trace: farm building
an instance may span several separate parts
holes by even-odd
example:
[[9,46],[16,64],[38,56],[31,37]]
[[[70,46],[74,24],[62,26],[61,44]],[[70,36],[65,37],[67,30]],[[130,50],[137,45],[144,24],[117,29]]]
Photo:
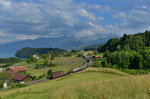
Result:
[[18,83],[23,82],[30,79],[31,78],[33,78],[31,76],[19,73],[20,72],[24,72],[28,70],[23,66],[14,66],[16,67],[11,67],[6,70],[5,73],[11,75],[11,76],[15,83]]
[[103,58],[103,56],[93,56],[94,59],[99,59]]
[[11,76],[15,83],[18,83],[28,81],[30,79],[32,79],[32,77],[28,75],[17,73],[13,73]]
[[13,66],[15,67],[11,67],[6,70],[7,71],[16,72],[14,73],[20,72],[24,72],[28,70],[23,66]]
[[11,75],[11,76],[14,81],[14,83],[18,83],[22,82],[27,81],[30,79],[32,79],[32,77],[31,76],[19,73],[17,73],[10,71],[5,71],[5,73]]

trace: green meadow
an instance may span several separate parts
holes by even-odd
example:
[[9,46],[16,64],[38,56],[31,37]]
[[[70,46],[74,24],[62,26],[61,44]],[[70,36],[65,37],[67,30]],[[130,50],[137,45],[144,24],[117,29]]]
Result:
[[[14,89],[10,89],[6,90],[0,92],[0,97],[3,99],[98,99],[103,96],[107,98],[106,96],[113,96],[114,92],[118,92],[114,98],[117,97],[117,94],[122,95],[118,93],[121,93],[119,90],[123,92],[123,96],[124,95],[128,94],[127,90],[125,86],[129,87],[129,91],[130,89],[130,88],[128,84],[131,80],[132,76],[129,75],[125,73],[123,73],[117,70],[104,68],[90,68],[78,73],[72,74],[62,78],[51,80],[37,84],[28,86],[23,88]],[[121,88],[118,86],[122,86],[121,89],[117,89],[118,91],[115,91],[114,87],[115,88]],[[127,85],[124,85],[125,83],[126,84],[124,81],[128,82]],[[119,84],[123,83],[123,86]],[[110,94],[107,94],[107,90],[108,92]],[[133,86],[130,87],[133,88]],[[125,88],[125,89],[123,88],[124,86]],[[133,89],[130,90],[133,91]]]

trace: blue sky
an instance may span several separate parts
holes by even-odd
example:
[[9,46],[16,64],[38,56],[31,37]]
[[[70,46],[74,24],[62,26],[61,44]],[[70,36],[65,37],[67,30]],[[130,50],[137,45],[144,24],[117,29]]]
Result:
[[30,39],[35,39],[39,37],[58,37],[66,35],[80,41],[89,40],[95,40],[103,38],[107,38],[109,34],[119,35],[120,36],[125,33],[130,34],[132,33],[143,32],[146,30],[150,30],[150,0],[0,0],[0,43],[4,43],[21,40]]

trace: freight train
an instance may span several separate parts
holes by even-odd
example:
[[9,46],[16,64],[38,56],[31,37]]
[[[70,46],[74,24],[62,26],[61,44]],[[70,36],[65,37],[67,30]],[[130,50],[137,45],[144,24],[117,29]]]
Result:
[[86,61],[86,63],[81,65],[81,66],[76,67],[72,68],[69,72],[65,73],[62,71],[53,72],[51,75],[51,78],[49,79],[53,79],[57,78],[68,75],[72,73],[78,72],[83,70],[87,68],[92,64],[92,60],[91,57],[83,56],[82,56]]

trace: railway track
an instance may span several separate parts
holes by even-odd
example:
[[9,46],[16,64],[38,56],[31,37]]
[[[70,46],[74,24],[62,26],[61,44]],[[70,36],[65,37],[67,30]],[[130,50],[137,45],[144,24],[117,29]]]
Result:
[[38,80],[30,82],[25,83],[28,85],[30,85],[37,84],[43,82],[55,79],[63,77],[74,73],[80,72],[84,70],[89,67],[92,63],[91,59],[90,61],[86,61],[88,62],[80,66],[81,67],[85,65],[87,66],[83,68],[73,72],[70,71],[59,77],[51,79],[46,79]]

